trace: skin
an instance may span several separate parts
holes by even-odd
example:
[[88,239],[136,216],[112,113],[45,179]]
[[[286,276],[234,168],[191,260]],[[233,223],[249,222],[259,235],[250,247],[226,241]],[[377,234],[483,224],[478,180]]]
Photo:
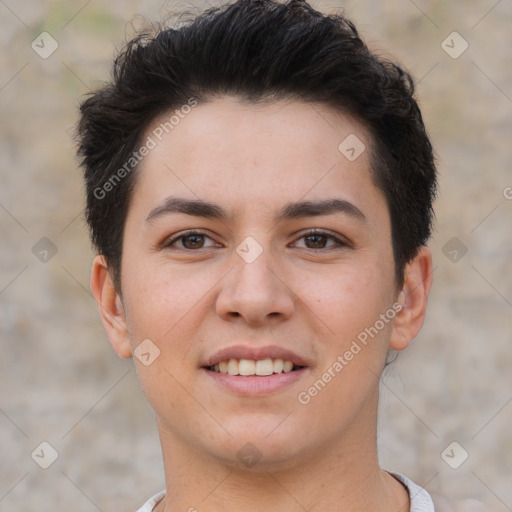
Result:
[[[104,256],[94,259],[91,283],[110,342],[121,357],[130,357],[141,342],[149,338],[161,352],[149,367],[134,359],[142,387],[156,413],[166,471],[166,497],[157,505],[157,511],[326,511],[409,510],[409,495],[401,484],[378,466],[376,439],[378,385],[388,349],[403,350],[417,334],[423,323],[431,280],[431,252],[424,246],[406,267],[403,289],[397,289],[391,240],[391,225],[386,200],[371,178],[368,148],[372,143],[365,129],[355,120],[323,106],[287,100],[261,106],[246,104],[228,96],[196,107],[144,158],[126,218],[120,292],[115,289]],[[266,395],[243,396],[213,383],[201,366],[217,350],[237,344],[248,346],[277,345],[294,351],[309,363],[298,381]],[[399,300],[403,309],[305,406],[297,400],[349,347],[359,334],[372,325]],[[336,198],[352,203],[365,217],[340,212],[285,220],[274,220],[285,204],[301,201],[318,201]],[[222,220],[177,213],[162,214],[148,221],[147,216],[171,196],[217,203],[229,216]],[[352,163],[337,148],[348,134],[356,134],[367,149]],[[248,235],[255,239],[263,251],[256,260],[248,264],[235,250]],[[261,458],[249,468],[236,455],[249,442]],[[199,229],[206,237],[178,239],[171,245],[164,242],[188,229]],[[330,235],[310,238],[304,230],[314,228]],[[165,116],[148,129],[148,136]]]

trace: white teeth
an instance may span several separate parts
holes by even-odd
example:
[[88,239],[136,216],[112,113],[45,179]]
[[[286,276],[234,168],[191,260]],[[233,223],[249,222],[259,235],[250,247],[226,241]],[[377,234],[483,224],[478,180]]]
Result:
[[237,375],[239,374],[238,369],[239,371],[239,366],[238,361],[234,359],[230,359],[228,363],[227,369],[227,373],[231,375]]
[[275,373],[278,374],[282,372],[292,372],[294,365],[292,362],[278,358],[275,359],[267,358],[266,359],[254,361],[255,360],[241,359],[239,360],[233,359],[222,361],[209,368],[218,373],[233,375],[250,376],[268,376]]
[[228,372],[228,361],[223,361],[219,363],[219,367],[220,373],[227,374]]
[[256,375],[265,376],[272,375],[274,371],[273,367],[273,363],[272,359],[268,358],[263,360],[258,360],[255,365],[255,371]]
[[255,375],[256,371],[256,365],[254,361],[245,359],[240,359],[238,367],[238,372],[240,375],[244,375],[246,376],[251,375]]
[[284,365],[284,361],[281,359],[274,359],[273,364],[273,369],[274,373],[280,373],[283,371]]

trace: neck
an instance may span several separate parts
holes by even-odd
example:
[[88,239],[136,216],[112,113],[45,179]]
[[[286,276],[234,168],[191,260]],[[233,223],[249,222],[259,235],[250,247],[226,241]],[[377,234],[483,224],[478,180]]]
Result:
[[159,429],[162,446],[167,486],[165,498],[155,510],[159,512],[175,512],[179,511],[198,512],[205,510],[212,512],[232,512],[242,510],[249,512],[276,512],[284,510],[291,512],[338,510],[346,512],[361,512],[369,510],[409,512],[409,497],[405,488],[394,478],[379,468],[377,456],[376,435],[376,418],[364,418],[363,422],[349,432],[339,436],[339,440],[324,447],[318,447],[313,454],[300,454],[293,460],[288,460],[286,466],[278,464],[259,464],[250,469],[242,468],[237,464],[208,457],[181,439],[159,422]]

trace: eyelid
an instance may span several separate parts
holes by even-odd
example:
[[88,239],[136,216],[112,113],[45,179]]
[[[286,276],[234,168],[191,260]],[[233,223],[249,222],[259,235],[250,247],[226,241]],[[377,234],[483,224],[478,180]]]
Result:
[[[165,238],[160,245],[161,248],[169,248],[173,247],[176,242],[185,237],[195,235],[201,235],[212,240],[215,244],[219,245],[206,231],[199,228],[197,229],[192,228],[182,231],[178,232]],[[212,246],[202,247],[197,249],[193,249],[177,248],[178,250],[189,251],[199,251],[202,249],[207,249]]]
[[[327,237],[335,241],[338,247],[353,247],[353,244],[345,237],[337,233],[334,233],[330,231],[318,228],[309,228],[304,231],[302,231],[296,234],[295,243],[299,240],[308,236],[317,235],[322,235]],[[327,248],[313,249],[305,248],[313,251],[325,251],[329,249]]]
[[[345,237],[337,233],[336,234],[328,230],[317,228],[309,228],[295,234],[295,239],[294,243],[308,236],[317,235],[321,235],[335,241],[337,247],[353,247],[353,244]],[[221,245],[212,238],[206,231],[199,228],[193,228],[178,232],[165,238],[159,246],[162,248],[170,248],[181,239],[193,235],[201,235],[213,241],[217,246]],[[199,251],[203,249],[207,249],[213,246],[209,246],[196,249],[176,248],[179,250],[193,252]],[[326,248],[312,249],[306,248],[304,249],[315,251],[325,251],[332,247],[331,245]]]

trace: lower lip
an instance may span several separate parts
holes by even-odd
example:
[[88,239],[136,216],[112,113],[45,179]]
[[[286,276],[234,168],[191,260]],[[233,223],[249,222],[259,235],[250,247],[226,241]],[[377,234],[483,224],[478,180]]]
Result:
[[267,376],[236,376],[220,373],[203,368],[202,371],[217,384],[234,393],[245,396],[250,396],[263,395],[277,392],[296,382],[302,378],[308,370],[307,366],[290,372],[284,372]]

